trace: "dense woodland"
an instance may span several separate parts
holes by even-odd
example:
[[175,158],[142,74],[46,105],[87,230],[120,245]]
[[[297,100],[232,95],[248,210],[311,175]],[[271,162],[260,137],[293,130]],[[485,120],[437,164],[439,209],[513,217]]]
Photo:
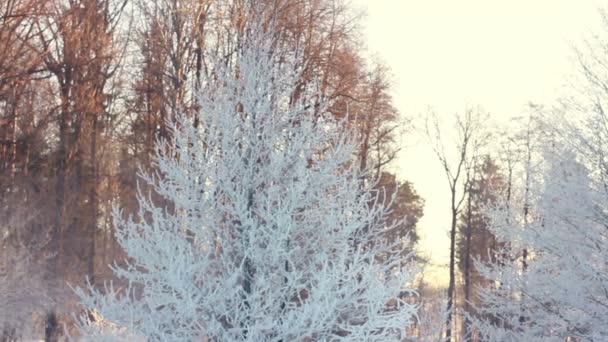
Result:
[[[436,112],[407,118],[393,106],[391,68],[368,57],[361,40],[361,15],[351,3],[341,0],[0,0],[0,341],[80,339],[106,341],[286,341],[291,340],[418,341],[608,341],[608,236],[607,231],[608,165],[605,159],[608,118],[604,112],[608,62],[600,34],[577,53],[580,69],[569,95],[547,106],[533,105],[508,127],[493,127],[482,108],[465,108],[448,124]],[[416,255],[417,224],[424,212],[424,201],[411,183],[391,173],[403,136],[421,137],[434,151],[451,199],[450,216],[445,218],[451,239],[448,288],[439,288],[425,280],[426,259]]]

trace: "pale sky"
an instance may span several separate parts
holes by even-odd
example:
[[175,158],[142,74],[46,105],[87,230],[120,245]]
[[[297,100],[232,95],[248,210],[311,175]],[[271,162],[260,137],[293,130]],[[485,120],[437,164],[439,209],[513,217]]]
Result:
[[[354,0],[355,4],[368,11],[364,23],[364,32],[368,50],[391,68],[394,78],[394,101],[403,116],[415,117],[425,113],[428,105],[447,118],[469,106],[482,106],[498,122],[523,113],[527,102],[548,103],[556,96],[558,88],[564,84],[566,76],[573,73],[575,69],[571,45],[578,42],[602,25],[596,8],[602,2],[587,0]],[[447,283],[447,268],[440,268],[449,261],[449,191],[446,180],[431,150],[414,136],[405,140],[411,147],[404,149],[396,165],[401,178],[411,180],[417,190],[426,200],[425,215],[419,224],[422,252],[430,255],[435,266],[429,278]]]

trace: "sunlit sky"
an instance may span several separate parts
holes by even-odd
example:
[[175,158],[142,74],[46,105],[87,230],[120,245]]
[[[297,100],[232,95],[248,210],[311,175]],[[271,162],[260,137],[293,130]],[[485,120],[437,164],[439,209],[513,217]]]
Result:
[[[586,0],[354,0],[355,4],[368,12],[364,20],[364,39],[370,52],[390,67],[394,77],[394,101],[402,115],[414,118],[424,114],[430,105],[447,120],[468,106],[481,106],[498,122],[524,113],[528,102],[547,103],[554,99],[566,76],[573,73],[575,69],[572,47],[602,25],[597,9],[602,2]],[[427,280],[447,284],[447,265],[449,258],[449,191],[446,180],[431,150],[413,133],[403,139],[406,146],[394,166],[402,179],[412,180],[416,189],[426,200],[425,215],[419,224],[421,251],[431,257],[433,266]]]

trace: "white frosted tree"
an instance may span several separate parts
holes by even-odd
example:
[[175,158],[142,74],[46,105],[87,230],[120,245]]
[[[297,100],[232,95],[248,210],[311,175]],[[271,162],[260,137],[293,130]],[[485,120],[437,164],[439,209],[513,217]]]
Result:
[[[477,308],[481,318],[472,318],[486,341],[555,341],[574,340],[599,341],[608,339],[608,330],[605,323],[608,319],[608,266],[607,193],[599,177],[573,152],[566,148],[545,147],[543,165],[535,169],[537,184],[529,189],[531,208],[527,218],[511,204],[488,210],[491,221],[490,227],[506,248],[498,252],[496,262],[478,266],[483,276],[494,281],[494,287],[481,289],[482,305]],[[523,250],[527,251],[528,260],[522,260]]]
[[129,286],[119,289],[109,285],[102,289],[77,289],[83,304],[96,318],[82,324],[80,331],[85,339],[111,340],[186,341],[204,340],[217,341],[378,341],[401,340],[416,308],[401,298],[412,292],[407,285],[414,273],[403,261],[402,241],[385,241],[390,203],[380,203],[368,170],[360,170],[354,161],[357,147],[345,125],[324,112],[327,105],[310,90],[296,101],[292,95],[298,88],[299,54],[282,47],[280,42],[259,28],[251,27],[245,30],[229,69],[224,62],[219,62],[200,93],[198,118],[182,116],[170,123],[172,138],[156,144],[156,174],[141,176],[155,191],[155,196],[139,193],[139,212],[136,218],[123,219],[119,210],[114,214],[118,241],[129,257],[126,263],[112,267],[116,276]]
[[[498,207],[488,209],[492,229],[506,248],[496,253],[499,257],[494,263],[479,266],[488,279],[494,280],[494,287],[482,290],[483,305],[477,309],[487,316],[475,322],[487,341],[608,341],[608,230],[608,137],[607,86],[606,31],[596,34],[577,51],[581,71],[568,82],[574,87],[566,87],[567,92],[553,108],[536,107],[543,116],[539,129],[544,135],[536,152],[543,153],[536,164],[528,161],[524,167],[533,175],[530,190],[530,217],[524,217],[517,204],[524,202],[525,186],[513,187],[521,193]],[[523,251],[529,252],[525,265],[522,259]],[[606,12],[602,10],[603,24],[607,22]]]

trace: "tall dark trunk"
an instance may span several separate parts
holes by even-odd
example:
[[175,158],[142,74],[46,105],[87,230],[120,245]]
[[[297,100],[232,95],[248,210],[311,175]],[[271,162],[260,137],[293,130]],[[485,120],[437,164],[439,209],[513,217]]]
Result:
[[[470,268],[471,254],[472,226],[472,201],[471,197],[472,197],[471,187],[469,187],[467,202],[467,221],[465,233],[465,246],[464,273],[464,306],[466,314],[471,314],[470,309],[471,285],[471,272]],[[466,342],[471,340],[470,320],[465,316],[464,325],[464,334]]]
[[69,145],[68,137],[69,95],[69,89],[64,85],[61,90],[61,106],[62,108],[59,120],[59,137],[56,165],[55,202],[55,211],[49,244],[50,252],[54,254],[49,261],[49,273],[58,277],[61,271],[61,262],[63,231],[62,224],[63,226],[65,199],[65,188],[67,173],[68,145]]
[[[527,151],[526,169],[525,176],[525,185],[524,202],[523,211],[524,229],[527,230],[529,223],[530,200],[531,174],[531,166],[532,150],[531,143],[530,130],[528,127],[528,134],[526,143]],[[520,298],[520,310],[519,323],[523,323],[526,321],[525,312],[525,305],[524,301],[525,293],[525,289],[522,289]],[[528,266],[528,250],[524,247],[522,253],[522,273],[526,274]],[[521,286],[525,286],[525,283]]]
[[96,114],[93,114],[92,120],[92,124],[90,152],[90,173],[91,179],[89,180],[88,207],[89,217],[87,218],[89,221],[89,227],[87,269],[87,273],[89,281],[93,286],[95,283],[95,259],[96,239],[98,214],[97,205],[97,185],[98,181],[97,176],[97,133],[98,119]]
[[[244,299],[244,304],[245,307],[248,312],[251,306],[249,302],[249,298],[252,292],[252,284],[255,271],[255,268],[251,261],[251,259],[245,256],[245,259],[243,265],[243,280],[242,285],[244,293],[243,295]],[[248,196],[248,202],[247,209],[253,216],[254,196],[254,190],[250,188]],[[245,322],[241,322],[241,327],[243,330],[243,339],[246,340],[248,333],[247,326],[250,319],[249,313],[247,313],[246,320]],[[250,241],[244,236],[247,234],[243,234],[244,242],[243,240],[245,255],[249,247]],[[242,234],[244,231],[244,226],[243,228],[240,222],[239,223]]]
[[450,234],[450,250],[449,273],[449,282],[447,298],[447,305],[446,334],[446,341],[450,342],[452,338],[452,315],[455,292],[455,251],[456,231],[458,210],[456,207],[456,189],[454,185],[452,189],[451,202],[452,200],[452,220]]
[[56,314],[53,310],[47,313],[45,320],[45,335],[44,342],[59,342],[59,326]]

